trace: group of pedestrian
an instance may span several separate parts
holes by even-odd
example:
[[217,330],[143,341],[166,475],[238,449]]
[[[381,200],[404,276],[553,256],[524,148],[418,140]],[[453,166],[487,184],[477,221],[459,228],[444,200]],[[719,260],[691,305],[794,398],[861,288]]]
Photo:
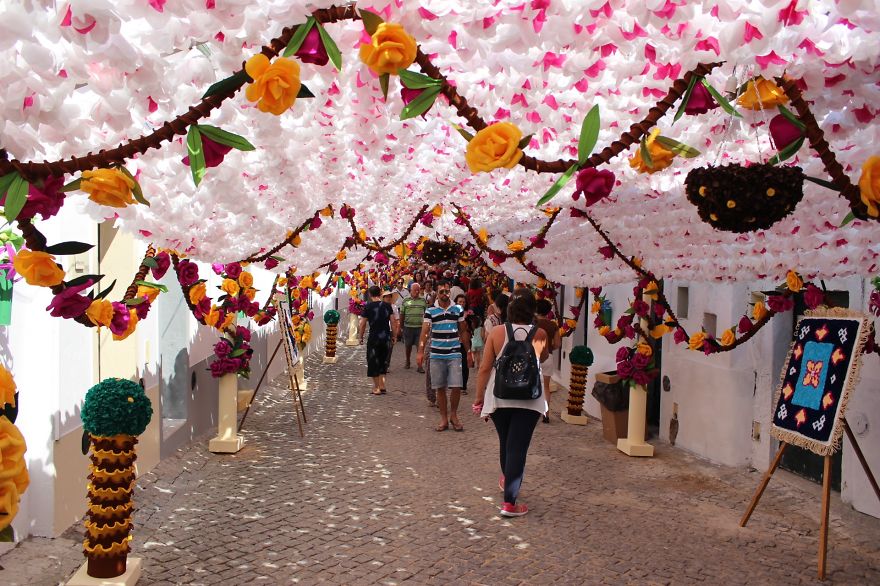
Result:
[[[547,359],[561,344],[559,328],[551,317],[552,304],[545,299],[537,300],[529,288],[517,288],[511,296],[497,290],[485,292],[478,279],[468,280],[464,289],[460,278],[432,280],[416,273],[407,288],[398,280],[395,290],[369,287],[370,300],[360,317],[359,336],[362,343],[369,324],[369,335],[366,342],[368,374],[373,380],[373,395],[387,393],[385,377],[395,341],[402,338],[406,355],[404,369],[412,368],[412,348],[416,346],[416,371],[425,373],[428,402],[439,409],[440,419],[434,430],[465,430],[458,413],[462,394],[466,392],[469,369],[479,367],[473,406],[474,413],[493,422],[499,439],[499,457],[501,468],[499,487],[505,493],[501,513],[505,516],[522,516],[529,509],[516,501],[523,479],[527,451],[538,419],[549,423],[548,409],[555,361]],[[531,348],[530,360],[535,363],[525,370],[536,374],[529,398],[506,396],[500,393],[495,374],[508,345]],[[426,298],[425,290],[430,291],[434,298]],[[507,380],[508,374],[502,373],[501,379]]]

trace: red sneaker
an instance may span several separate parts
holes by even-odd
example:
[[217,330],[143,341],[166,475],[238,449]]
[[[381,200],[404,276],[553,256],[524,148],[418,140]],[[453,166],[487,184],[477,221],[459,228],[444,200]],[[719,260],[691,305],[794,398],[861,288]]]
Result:
[[528,511],[528,507],[524,504],[514,504],[505,502],[502,506],[500,513],[502,516],[509,517],[517,517],[525,515]]

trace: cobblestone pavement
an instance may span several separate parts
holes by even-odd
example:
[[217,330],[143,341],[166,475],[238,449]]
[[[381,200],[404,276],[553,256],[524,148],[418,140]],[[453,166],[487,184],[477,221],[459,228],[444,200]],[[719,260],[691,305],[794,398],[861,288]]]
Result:
[[[305,438],[300,438],[284,376],[262,392],[246,423],[246,446],[237,455],[211,455],[204,440],[181,451],[138,480],[133,550],[145,560],[141,584],[411,584],[815,584],[820,486],[778,472],[746,529],[737,525],[761,474],[709,464],[657,441],[656,458],[629,458],[601,439],[601,425],[593,420],[586,427],[568,426],[555,415],[551,425],[539,424],[529,456],[522,499],[533,510],[524,518],[506,519],[499,516],[497,442],[493,427],[469,414],[470,397],[463,397],[464,433],[434,432],[438,412],[427,405],[422,376],[403,368],[403,346],[396,347],[387,396],[370,397],[362,349],[341,347],[337,365],[321,365],[318,355],[307,361],[308,390],[304,397],[309,420]],[[880,584],[880,521],[855,512],[835,498],[832,502],[828,573],[833,584]],[[50,585],[64,581],[83,561],[80,546],[81,526],[75,525],[58,539],[30,539],[0,558],[2,584]],[[553,396],[553,410],[557,415],[565,400],[562,392]]]

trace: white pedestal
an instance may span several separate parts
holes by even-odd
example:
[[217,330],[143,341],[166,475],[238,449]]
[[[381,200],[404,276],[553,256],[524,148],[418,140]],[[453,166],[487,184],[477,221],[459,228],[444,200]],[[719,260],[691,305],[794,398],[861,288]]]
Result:
[[347,339],[345,343],[346,346],[358,346],[359,344],[358,336],[357,336],[359,316],[353,315],[355,314],[350,314],[348,325],[348,335]]
[[563,409],[561,413],[561,419],[565,422],[569,424],[578,425],[587,425],[588,417],[584,414],[577,416],[570,415],[567,410],[568,409]]
[[337,361],[338,357],[336,356],[330,357],[325,355],[323,359],[323,363],[326,364],[335,364]]
[[630,395],[628,419],[628,436],[618,440],[617,449],[630,456],[649,457],[654,456],[654,447],[645,442],[645,428],[647,393],[643,386],[636,385],[630,388]]
[[304,374],[304,368],[303,359],[301,355],[298,360],[294,366],[294,372],[293,374],[297,381],[299,390],[304,392],[308,388],[306,380]]
[[120,576],[113,578],[95,578],[87,575],[87,561],[83,564],[66,584],[69,586],[132,586],[136,584],[142,572],[142,558],[128,556],[126,563],[126,572]]
[[240,450],[244,442],[244,438],[237,433],[238,381],[236,374],[226,374],[219,380],[218,414],[218,435],[209,441],[209,451],[216,453],[234,453]]

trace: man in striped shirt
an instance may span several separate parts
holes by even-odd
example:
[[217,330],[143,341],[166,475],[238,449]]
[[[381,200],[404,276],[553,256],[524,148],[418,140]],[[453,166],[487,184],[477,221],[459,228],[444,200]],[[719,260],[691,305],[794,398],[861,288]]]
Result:
[[[445,431],[451,425],[455,431],[464,431],[457,412],[461,394],[462,382],[461,353],[463,348],[467,353],[468,367],[473,368],[473,355],[470,350],[470,341],[467,337],[465,329],[458,325],[464,321],[464,309],[452,303],[450,296],[450,282],[441,281],[437,289],[437,301],[432,307],[426,307],[417,356],[417,366],[422,367],[426,347],[429,343],[431,385],[436,391],[441,420],[435,431]],[[450,404],[447,410],[447,388],[450,392]]]

